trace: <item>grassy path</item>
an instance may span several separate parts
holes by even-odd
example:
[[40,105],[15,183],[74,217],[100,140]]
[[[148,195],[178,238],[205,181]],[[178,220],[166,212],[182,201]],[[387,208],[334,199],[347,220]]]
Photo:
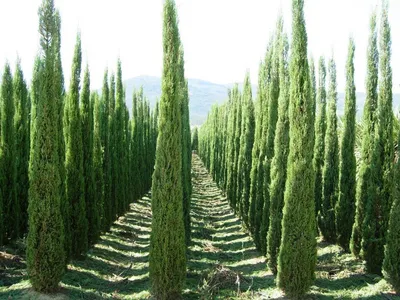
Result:
[[[188,267],[186,288],[183,295],[185,299],[284,299],[281,292],[276,288],[273,275],[267,270],[265,260],[256,250],[248,233],[243,230],[241,223],[234,215],[221,191],[216,185],[197,156],[193,156],[192,176],[193,180],[192,215],[192,244],[188,251]],[[88,253],[83,261],[74,261],[70,264],[61,284],[61,289],[57,295],[47,296],[36,294],[30,289],[24,258],[24,243],[21,239],[9,247],[0,249],[0,299],[54,299],[58,300],[71,299],[150,299],[150,285],[148,268],[149,242],[151,226],[151,194],[130,205],[129,211],[114,224],[109,232],[101,236],[100,241]],[[363,263],[342,252],[338,246],[325,244],[320,242],[318,250],[318,261],[315,284],[311,289],[308,299],[400,299],[390,292],[391,288],[382,277],[365,274]]]

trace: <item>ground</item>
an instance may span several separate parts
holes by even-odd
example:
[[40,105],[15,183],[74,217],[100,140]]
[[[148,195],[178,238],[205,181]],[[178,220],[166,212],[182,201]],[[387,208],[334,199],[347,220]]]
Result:
[[[225,196],[212,180],[197,156],[193,156],[192,245],[188,251],[188,262],[187,283],[183,295],[184,299],[286,299],[276,286],[273,274],[267,270],[265,259],[258,253],[248,233],[242,226],[240,220],[236,218],[229,206]],[[0,299],[147,299],[151,298],[148,265],[148,257],[151,222],[151,194],[130,205],[129,211],[112,226],[111,231],[101,236],[100,241],[89,252],[84,260],[72,262],[63,278],[59,292],[55,295],[47,296],[33,292],[28,281],[24,256],[24,240],[19,240],[12,245],[0,249]],[[318,261],[315,284],[307,296],[308,299],[400,299],[392,290],[389,284],[381,277],[364,273],[364,263],[341,251],[340,247],[318,241]]]

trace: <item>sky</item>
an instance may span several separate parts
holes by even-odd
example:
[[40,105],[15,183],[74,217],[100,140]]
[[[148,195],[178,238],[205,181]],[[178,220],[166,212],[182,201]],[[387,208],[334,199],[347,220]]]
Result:
[[[259,61],[264,57],[267,44],[274,29],[279,14],[283,15],[286,32],[291,33],[291,0],[176,0],[178,10],[181,39],[185,50],[185,62],[186,76],[222,84],[243,81],[246,71],[250,71],[252,83],[257,83]],[[62,57],[65,80],[68,85],[77,30],[81,31],[84,64],[88,63],[91,71],[91,88],[101,87],[105,67],[115,71],[117,58],[121,57],[124,80],[138,75],[162,76],[162,0],[55,0],[55,5],[60,11],[62,23]],[[356,88],[359,93],[365,91],[366,61],[366,53],[369,31],[369,21],[372,11],[377,8],[379,16],[380,0],[305,0],[305,14],[308,39],[308,52],[317,60],[322,55],[328,58],[334,56],[337,66],[338,91],[344,91],[345,83],[345,67],[349,37],[354,37],[356,46],[355,63]],[[30,82],[34,60],[39,48],[38,21],[37,10],[42,0],[0,0],[0,69],[7,60],[13,68],[19,55],[26,79]],[[400,0],[389,0],[389,16],[392,32],[392,52],[393,86],[395,92],[400,92],[400,17]]]

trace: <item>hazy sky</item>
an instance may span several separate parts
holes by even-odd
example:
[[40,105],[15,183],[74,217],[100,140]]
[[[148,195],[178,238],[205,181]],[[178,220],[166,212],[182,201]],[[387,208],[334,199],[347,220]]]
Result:
[[[274,29],[279,11],[283,14],[285,22],[285,30],[290,33],[291,13],[291,0],[177,0],[181,37],[185,48],[186,72],[187,77],[202,79],[218,83],[242,82],[246,70],[250,70],[253,83],[257,83],[258,65],[264,54],[270,35]],[[62,53],[64,73],[68,85],[73,52],[77,29],[81,30],[84,62],[88,61],[91,72],[92,88],[100,88],[105,67],[115,69],[117,57],[121,57],[124,79],[140,75],[161,75],[162,67],[162,0],[55,0],[56,7],[60,10],[62,21]],[[344,90],[345,78],[345,65],[349,35],[353,35],[356,45],[355,63],[357,91],[365,91],[366,51],[368,39],[370,15],[374,8],[380,6],[380,0],[305,0],[305,11],[309,51],[317,59],[321,54],[330,57],[333,52],[337,63],[339,91]],[[0,0],[0,66],[8,59],[13,68],[18,54],[21,58],[25,75],[30,81],[34,59],[39,46],[37,9],[42,0]],[[400,16],[400,0],[389,0],[390,20],[392,32],[392,61],[394,90],[400,93],[400,18],[394,16]]]

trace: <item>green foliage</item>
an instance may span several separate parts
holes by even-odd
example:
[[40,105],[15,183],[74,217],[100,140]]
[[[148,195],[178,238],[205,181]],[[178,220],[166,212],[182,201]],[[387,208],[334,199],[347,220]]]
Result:
[[80,36],[78,33],[74,54],[72,69],[72,73],[70,85],[64,112],[64,137],[66,145],[66,158],[65,162],[66,176],[66,198],[70,207],[69,222],[64,225],[69,227],[70,235],[66,238],[67,244],[67,250],[70,246],[70,253],[66,252],[72,257],[79,257],[85,254],[88,248],[88,222],[86,214],[85,193],[85,187],[83,162],[82,126],[79,108],[79,91],[81,68],[81,41]]
[[311,95],[309,70],[307,56],[307,37],[303,12],[304,0],[292,0],[293,19],[292,26],[292,43],[290,62],[290,91],[289,114],[290,127],[289,134],[290,141],[287,168],[287,179],[284,200],[284,205],[282,225],[282,237],[278,262],[278,285],[289,297],[294,298],[302,296],[307,292],[313,281],[316,262],[316,250],[315,227],[314,184],[315,174],[311,166],[313,157],[314,138],[313,101]]
[[0,157],[0,174],[2,172],[0,185],[2,190],[3,211],[4,219],[3,240],[6,244],[9,239],[13,239],[19,236],[19,228],[21,214],[20,207],[20,198],[17,197],[17,160],[15,159],[17,152],[15,139],[16,135],[14,121],[15,107],[13,91],[13,80],[9,64],[6,63],[2,77],[1,88],[1,98],[0,102],[1,116],[1,126],[0,147],[3,149]]
[[270,207],[269,228],[267,238],[267,256],[268,266],[273,273],[277,274],[277,263],[281,238],[281,230],[282,216],[284,201],[284,194],[287,169],[287,159],[289,151],[289,91],[288,87],[290,87],[288,69],[288,48],[289,48],[287,36],[283,34],[280,44],[281,53],[279,67],[279,80],[280,88],[278,114],[274,146],[274,156],[271,163]]
[[338,244],[343,247],[345,251],[349,251],[349,245],[351,236],[351,232],[354,221],[355,207],[356,183],[356,160],[354,150],[355,150],[356,128],[356,99],[354,79],[354,53],[355,49],[354,40],[350,38],[348,50],[348,55],[346,67],[346,84],[345,107],[343,130],[340,146],[339,183],[338,200],[335,209],[337,240]]
[[54,39],[49,38],[55,35],[55,13],[53,0],[44,0],[39,10],[39,30],[41,38],[42,57],[40,59],[41,63],[37,65],[37,72],[34,76],[34,83],[38,88],[34,104],[33,136],[31,140],[29,170],[29,204],[28,208],[29,218],[29,228],[26,255],[28,273],[32,286],[35,290],[47,292],[55,290],[66,268],[66,263],[64,245],[64,227],[61,212],[60,181],[59,137],[60,133],[58,129],[60,115],[59,104],[54,100],[57,96],[57,86],[55,82],[56,71],[54,61]]
[[251,84],[249,74],[248,72],[245,77],[243,90],[242,103],[242,110],[243,108],[241,125],[242,127],[240,137],[240,147],[238,160],[237,199],[238,211],[245,225],[248,226],[249,199],[250,187],[250,174],[252,163],[252,151],[254,140],[255,121],[254,116],[254,107],[252,97]]
[[374,177],[377,171],[376,159],[375,140],[375,133],[377,120],[376,115],[376,110],[378,102],[377,86],[378,80],[378,55],[377,42],[376,19],[376,14],[371,15],[370,28],[370,33],[367,57],[367,71],[366,87],[367,91],[366,100],[364,105],[362,131],[362,135],[361,162],[358,173],[358,177],[356,191],[356,210],[355,221],[353,225],[350,246],[351,251],[355,256],[359,257],[360,255],[366,206],[367,203],[373,203],[376,196],[376,178]]
[[334,210],[337,200],[338,188],[339,165],[337,123],[337,118],[336,114],[337,110],[337,94],[336,71],[336,65],[332,57],[329,63],[328,69],[329,73],[328,109],[327,114],[327,125],[325,139],[324,163],[322,173],[323,190],[322,193],[322,204],[318,220],[319,226],[324,239],[329,242],[335,242],[336,238],[335,215],[335,210]]
[[324,162],[325,143],[326,125],[326,91],[325,87],[326,81],[326,69],[324,57],[320,57],[319,62],[319,67],[318,75],[319,75],[317,95],[317,105],[318,113],[316,114],[315,131],[315,140],[314,151],[313,166],[316,174],[315,183],[315,197],[316,217],[321,209],[322,201],[322,173]]
[[183,210],[182,165],[182,124],[179,77],[179,47],[180,43],[177,22],[176,6],[173,0],[165,0],[164,6],[163,43],[164,48],[162,94],[160,104],[160,115],[155,168],[153,173],[152,194],[152,228],[150,242],[150,277],[154,296],[158,299],[179,299],[185,282],[186,272],[185,232]]

